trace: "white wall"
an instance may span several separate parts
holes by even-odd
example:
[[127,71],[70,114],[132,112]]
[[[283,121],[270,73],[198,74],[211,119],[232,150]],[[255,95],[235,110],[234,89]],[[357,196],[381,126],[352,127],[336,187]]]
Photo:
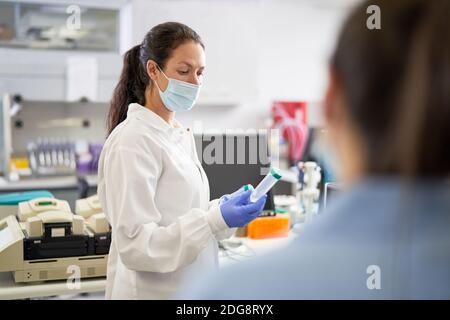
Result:
[[[133,43],[141,42],[146,32],[156,24],[167,21],[180,21],[190,26],[200,34],[206,46],[207,68],[203,94],[209,96],[227,93],[240,102],[238,106],[232,107],[198,105],[191,112],[176,115],[186,125],[192,125],[195,120],[201,119],[205,128],[264,128],[263,120],[270,116],[271,101],[275,99],[303,100],[315,102],[314,109],[319,106],[327,80],[327,63],[343,18],[348,12],[350,6],[335,6],[340,1],[329,2],[310,0],[297,1],[277,0],[230,0],[226,1],[178,0],[164,1],[134,0],[132,4],[133,8]],[[311,110],[310,124],[315,125],[321,123],[320,110]]]
[[[236,107],[199,104],[190,112],[176,115],[187,126],[192,126],[195,120],[202,120],[204,128],[264,128],[264,119],[269,118],[271,103],[274,99],[302,100],[316,102],[310,111],[310,125],[321,123],[319,105],[327,79],[327,61],[334,44],[342,20],[349,10],[348,4],[359,0],[131,0],[117,0],[121,5],[130,4],[123,12],[124,24],[121,29],[122,41],[121,50],[141,42],[146,32],[156,24],[170,20],[183,22],[195,29],[202,37],[206,46],[207,68],[204,88],[201,96],[204,101],[214,97],[225,97],[229,94],[229,100],[240,102]],[[26,99],[53,100],[65,100],[65,89],[64,74],[67,52],[31,50],[0,49],[0,92],[22,93]],[[121,57],[117,54],[99,54],[99,101],[108,101],[121,69]],[[92,55],[80,52],[76,55]],[[64,0],[51,0],[56,3]]]

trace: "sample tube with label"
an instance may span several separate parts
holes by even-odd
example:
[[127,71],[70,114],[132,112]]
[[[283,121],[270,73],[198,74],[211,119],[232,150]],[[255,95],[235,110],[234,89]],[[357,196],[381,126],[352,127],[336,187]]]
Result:
[[281,173],[275,168],[271,168],[269,172],[266,176],[258,185],[253,191],[250,198],[250,202],[255,202],[259,199],[271,189],[281,178]]

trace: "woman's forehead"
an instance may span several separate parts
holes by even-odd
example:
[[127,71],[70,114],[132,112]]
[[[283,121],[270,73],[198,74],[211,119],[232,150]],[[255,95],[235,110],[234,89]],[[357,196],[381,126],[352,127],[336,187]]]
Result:
[[185,65],[189,67],[201,68],[205,66],[205,56],[204,51],[200,44],[194,42],[191,42],[180,45],[172,52],[171,60],[170,62],[177,65]]

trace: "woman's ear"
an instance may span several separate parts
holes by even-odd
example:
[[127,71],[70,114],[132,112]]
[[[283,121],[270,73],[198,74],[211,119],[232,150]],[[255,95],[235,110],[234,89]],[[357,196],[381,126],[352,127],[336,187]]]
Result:
[[152,60],[148,60],[146,65],[146,69],[147,73],[151,80],[156,81],[157,79],[157,66],[156,62]]

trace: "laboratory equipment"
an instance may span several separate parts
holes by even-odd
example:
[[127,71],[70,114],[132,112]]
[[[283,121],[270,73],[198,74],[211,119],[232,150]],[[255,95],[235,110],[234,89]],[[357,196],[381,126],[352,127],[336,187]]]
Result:
[[48,198],[52,198],[54,197],[52,193],[48,191],[44,190],[34,190],[36,191],[20,192],[4,194],[0,195],[0,219],[4,218],[9,215],[13,215],[17,213],[18,209],[18,203],[31,200],[37,198],[45,197]]
[[83,140],[76,141],[72,141],[68,139],[52,138],[40,138],[35,141],[30,141],[27,146],[28,158],[31,170],[34,174],[43,176],[52,175],[71,175],[77,173],[87,174],[92,173],[96,173],[98,168],[98,162],[103,145],[101,144],[89,143]]
[[[66,279],[73,275],[72,268],[75,266],[79,268],[79,274],[81,278],[105,276],[106,270],[107,256],[111,239],[109,231],[105,233],[97,233],[95,229],[101,224],[97,218],[92,229],[85,217],[89,218],[95,215],[93,211],[83,210],[84,215],[76,215],[71,212],[69,205],[66,201],[46,197],[18,203],[18,210],[16,215],[10,215],[0,221],[0,272],[13,271],[15,282],[28,282],[50,280]],[[82,203],[77,207],[86,208]],[[98,228],[101,232],[106,229]]]
[[92,158],[89,169],[91,173],[92,172],[97,173],[98,169],[98,165],[102,149],[103,149],[103,144],[97,143],[90,143],[89,146],[89,153],[91,154]]
[[80,215],[87,219],[88,218],[93,214],[97,214],[103,212],[99,199],[97,195],[96,195],[83,199],[81,199],[77,200],[75,205],[76,207],[75,212]]
[[247,229],[247,235],[249,238],[256,239],[274,238],[281,237],[287,237],[289,232],[290,226],[290,220],[288,215],[284,214],[276,214],[275,216],[267,217],[259,217],[254,220],[248,224]]
[[297,200],[297,197],[293,195],[276,195],[274,198],[275,208],[276,206],[276,212],[283,211],[287,214],[289,214],[291,227],[296,222],[297,216],[299,212],[299,204]]
[[30,141],[27,145],[27,152],[30,165],[32,172],[37,175],[55,175],[74,174],[76,167],[76,160],[75,147],[74,143],[66,139],[46,138],[38,138],[37,141]]
[[271,168],[269,172],[260,183],[256,186],[252,192],[250,199],[251,202],[255,202],[259,199],[271,189],[281,178],[281,174],[278,169],[274,168]]
[[314,215],[318,213],[318,202],[320,194],[320,190],[318,186],[321,180],[321,168],[314,162],[300,162],[298,165],[300,171],[299,172],[300,187],[297,193],[298,199],[302,209],[304,216],[305,222],[310,222],[313,218]]
[[[76,201],[76,214],[83,216],[85,220],[88,227],[96,234],[101,238],[100,241],[105,239],[101,237],[111,238],[111,229],[101,206],[99,199],[97,195],[92,196],[84,199],[80,199]],[[102,248],[107,251],[108,248]]]

